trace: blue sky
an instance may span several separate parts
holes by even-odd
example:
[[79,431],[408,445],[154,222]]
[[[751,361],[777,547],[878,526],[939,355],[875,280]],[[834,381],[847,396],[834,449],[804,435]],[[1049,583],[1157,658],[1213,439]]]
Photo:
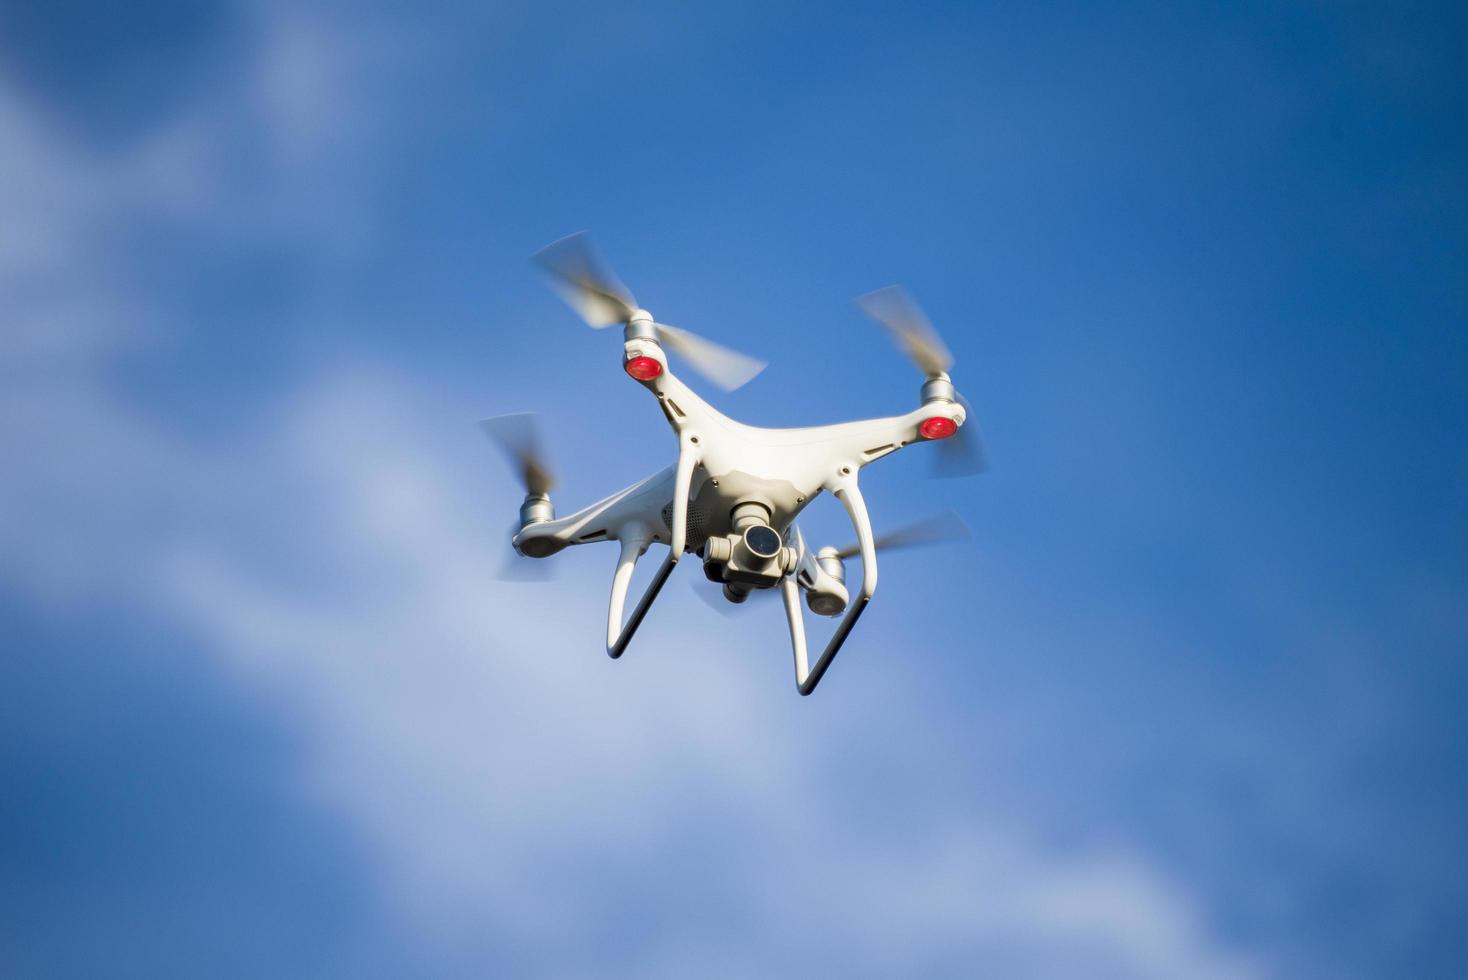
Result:
[[[1463,973],[1468,493],[1468,158],[1461,11],[1430,5],[602,5],[444,6],[141,3],[124,13],[71,1],[0,10],[0,615],[6,707],[0,717],[0,972],[16,976],[742,976],[1450,977]],[[817,423],[905,410],[920,380],[848,299],[899,280],[920,299],[947,338],[994,464],[977,480],[931,480],[920,447],[867,469],[862,486],[879,527],[952,507],[974,528],[971,543],[889,557],[874,606],[815,697],[798,698],[777,610],[718,618],[693,593],[699,574],[683,568],[620,663],[600,649],[612,549],[573,549],[552,585],[509,585],[495,578],[519,496],[472,421],[509,410],[539,410],[561,475],[562,513],[667,464],[673,441],[644,392],[620,375],[617,338],[581,327],[526,262],[536,247],[586,227],[654,314],[770,360],[760,379],[713,402],[753,424]],[[817,541],[848,537],[829,500],[803,523]]]

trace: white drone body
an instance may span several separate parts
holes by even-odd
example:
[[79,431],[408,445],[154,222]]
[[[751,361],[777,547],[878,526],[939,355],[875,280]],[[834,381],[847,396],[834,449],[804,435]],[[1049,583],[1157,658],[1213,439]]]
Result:
[[[538,256],[556,277],[568,301],[594,327],[624,324],[623,368],[652,394],[679,441],[675,464],[570,516],[555,518],[548,494],[553,482],[536,446],[529,416],[509,416],[484,422],[522,468],[527,492],[513,546],[520,555],[543,560],[569,546],[614,541],[621,546],[609,602],[606,648],[611,658],[619,658],[677,564],[689,552],[702,557],[706,578],[723,584],[723,597],[737,604],[759,590],[781,589],[793,649],[797,687],[803,696],[813,692],[876,590],[878,547],[923,543],[953,535],[952,520],[940,531],[920,526],[880,539],[875,536],[857,479],[863,466],[914,443],[950,440],[969,419],[945,369],[952,362],[931,328],[902,293],[888,291],[870,296],[864,307],[891,329],[928,374],[918,407],[903,415],[815,427],[778,429],[749,426],[724,416],[672,373],[663,347],[670,347],[733,388],[764,366],[684,331],[658,324],[596,260],[583,235],[559,241]],[[841,501],[855,529],[855,546],[811,551],[794,523],[801,511],[824,490]],[[670,550],[629,617],[623,616],[634,566],[652,544],[666,544]],[[800,591],[814,613],[843,617],[813,667],[808,658]],[[861,554],[862,582],[853,602],[845,583],[842,558]],[[951,439],[967,470],[981,470],[982,458],[973,442]]]

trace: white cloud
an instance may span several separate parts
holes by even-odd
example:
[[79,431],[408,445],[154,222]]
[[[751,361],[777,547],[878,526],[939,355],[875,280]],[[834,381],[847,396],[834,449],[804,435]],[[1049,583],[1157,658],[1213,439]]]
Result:
[[[606,895],[542,871],[572,859],[591,877],[636,880],[626,866],[654,868],[691,840],[686,823],[710,820],[743,828],[724,853],[694,857],[704,889],[749,917],[727,935],[689,941],[674,907],[660,906],[666,937],[627,964],[626,975],[686,975],[694,960],[729,956],[755,973],[776,971],[784,961],[834,964],[844,974],[904,972],[912,962],[1000,958],[1014,975],[1041,976],[1084,961],[1098,975],[1136,977],[1238,977],[1259,975],[1258,966],[1211,938],[1193,898],[1137,853],[1052,853],[993,814],[940,807],[897,836],[856,830],[822,778],[862,736],[864,703],[832,692],[815,728],[809,702],[756,683],[736,642],[705,630],[682,651],[647,643],[612,665],[597,647],[603,582],[580,576],[554,587],[510,587],[496,581],[486,509],[511,510],[512,500],[475,501],[470,474],[453,471],[410,387],[379,374],[351,373],[312,387],[273,427],[235,446],[170,446],[150,423],[104,403],[75,405],[63,425],[76,468],[32,473],[31,500],[53,499],[59,515],[98,511],[99,547],[78,586],[121,592],[180,621],[247,684],[290,705],[315,733],[305,792],[314,793],[372,840],[408,914],[431,940],[451,947],[493,924],[549,971],[583,966],[556,936],[594,930]],[[33,557],[68,544],[57,519],[12,528],[11,580],[28,587]],[[166,496],[187,513],[188,536],[115,528],[154,495]],[[133,456],[146,464],[90,491],[73,484],[86,461]],[[889,726],[925,711],[894,675],[883,707]],[[290,567],[292,536],[316,553],[309,577]],[[659,872],[680,887],[692,869],[670,866]]]

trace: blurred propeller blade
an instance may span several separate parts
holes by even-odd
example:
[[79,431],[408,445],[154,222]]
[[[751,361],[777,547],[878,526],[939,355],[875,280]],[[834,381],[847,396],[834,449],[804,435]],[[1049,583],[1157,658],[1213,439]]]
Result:
[[[536,253],[532,258],[551,275],[552,284],[577,314],[590,326],[597,329],[628,323],[639,310],[635,298],[601,258],[586,232],[578,232],[555,242]],[[715,343],[683,329],[655,323],[659,343],[681,356],[695,370],[726,390],[737,389],[762,371],[766,363]]]
[[500,448],[510,462],[527,494],[546,494],[555,486],[555,479],[540,440],[534,414],[521,413],[500,416],[482,420],[479,426]]
[[598,329],[628,322],[638,307],[631,293],[599,256],[585,231],[566,236],[535,253],[532,259],[551,274],[553,285],[572,309],[591,327]]
[[965,413],[965,422],[954,435],[939,442],[933,464],[933,474],[942,477],[958,477],[975,475],[986,471],[989,464],[980,429],[971,407],[962,395],[957,395],[957,401],[963,406]]
[[927,376],[947,372],[953,362],[953,357],[929,319],[904,288],[893,285],[858,297],[855,302],[862,310],[885,328],[897,344]]
[[[903,526],[876,537],[873,543],[878,550],[891,550],[944,543],[969,537],[970,533],[966,524],[956,512],[948,511]],[[837,552],[838,557],[845,559],[860,554],[860,543],[853,543]]]
[[766,363],[713,342],[683,329],[659,323],[654,325],[661,345],[682,357],[695,370],[726,391],[732,391],[742,386],[764,370]]

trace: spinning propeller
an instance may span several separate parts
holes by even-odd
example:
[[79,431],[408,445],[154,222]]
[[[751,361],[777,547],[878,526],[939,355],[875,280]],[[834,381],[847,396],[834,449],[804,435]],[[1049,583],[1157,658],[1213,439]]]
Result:
[[[523,519],[509,526],[511,539],[521,530],[525,514],[532,510],[540,510],[548,517],[551,513],[548,495],[556,481],[540,437],[535,415],[530,412],[500,416],[481,420],[480,427],[504,454],[526,492],[526,499],[521,509]],[[548,579],[552,570],[550,563],[536,561],[522,562],[512,551],[498,572],[499,579],[515,581],[542,581]]]
[[735,390],[763,371],[766,363],[715,343],[683,329],[652,321],[651,315],[639,307],[630,291],[601,259],[584,231],[561,239],[544,248],[532,258],[552,276],[552,284],[571,308],[594,330],[639,320],[648,320],[663,347],[678,354],[699,373],[726,390]]
[[554,488],[555,479],[540,437],[534,413],[519,413],[485,419],[480,422],[481,429],[496,443],[516,472],[528,495],[544,495]]
[[[874,540],[875,549],[890,551],[919,546],[935,545],[968,538],[970,534],[968,526],[956,512],[947,511],[905,525],[878,536]],[[835,556],[841,559],[853,557],[860,554],[860,544],[855,542],[836,550]]]
[[[924,374],[931,379],[949,380],[947,373],[955,359],[927,316],[907,292],[901,286],[890,286],[858,297],[855,302],[869,316],[878,322]],[[961,476],[981,473],[989,467],[974,414],[963,396],[954,391],[953,399],[964,407],[966,421],[954,435],[939,441],[933,470],[940,476]]]

